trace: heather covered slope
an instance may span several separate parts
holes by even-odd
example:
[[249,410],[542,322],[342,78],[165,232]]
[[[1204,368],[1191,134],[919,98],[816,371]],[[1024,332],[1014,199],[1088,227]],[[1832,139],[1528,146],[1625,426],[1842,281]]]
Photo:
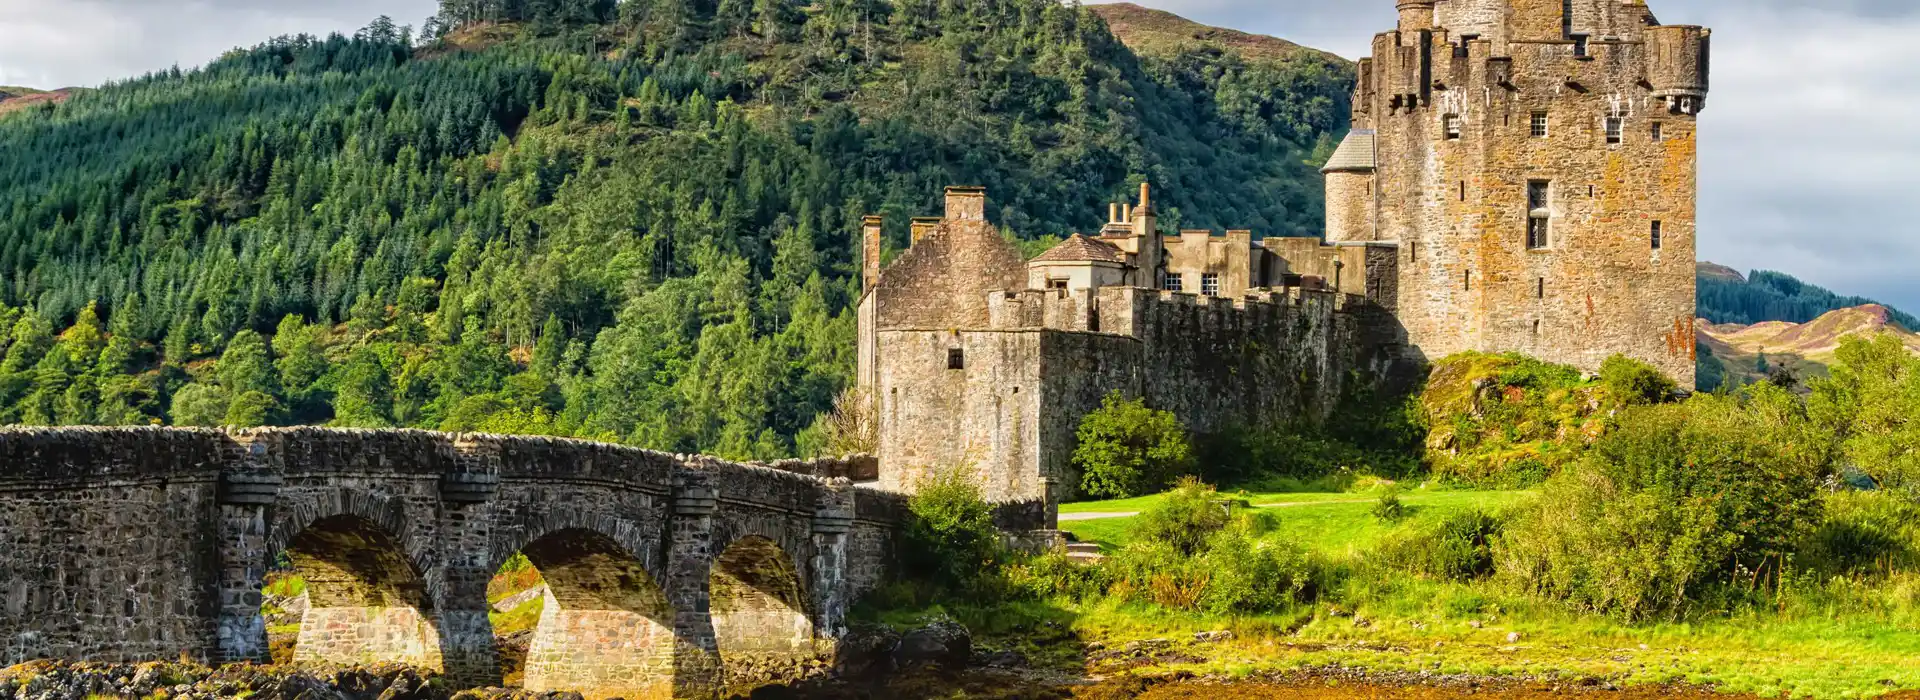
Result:
[[1699,328],[1700,346],[1724,367],[1724,374],[1738,384],[1747,384],[1767,378],[1774,371],[1783,367],[1801,379],[1825,376],[1843,339],[1849,336],[1895,335],[1913,352],[1920,353],[1920,336],[1895,319],[1897,313],[1884,306],[1871,304],[1829,312],[1810,322],[1801,324],[1773,321],[1750,325],[1702,323]]
[[0,422],[40,424],[322,423],[572,435],[739,457],[770,457],[818,447],[815,419],[850,381],[857,277],[852,236],[863,213],[886,213],[890,248],[904,246],[908,216],[936,213],[944,185],[989,186],[995,221],[1028,238],[1099,227],[1109,202],[1153,180],[1166,228],[1247,227],[1266,235],[1315,235],[1322,218],[1315,153],[1346,127],[1351,65],[1309,52],[1280,62],[1210,45],[1136,53],[1092,10],[1036,0],[769,3],[559,2],[526,17],[465,0],[447,3],[446,36],[419,43],[386,21],[351,37],[288,37],[227,55],[202,70],[160,72],[77,94],[57,107],[17,111],[0,128],[0,325]]

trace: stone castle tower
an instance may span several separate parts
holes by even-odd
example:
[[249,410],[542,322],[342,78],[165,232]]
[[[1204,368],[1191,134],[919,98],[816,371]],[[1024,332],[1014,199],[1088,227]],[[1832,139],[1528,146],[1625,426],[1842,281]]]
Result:
[[1400,0],[1398,29],[1375,36],[1372,57],[1360,60],[1351,133],[1327,166],[1327,240],[1399,245],[1398,317],[1416,354],[1432,361],[1461,351],[1517,352],[1591,369],[1616,352],[1648,362],[1690,388],[1694,380],[1696,125],[1708,91],[1709,31],[1700,27],[1660,25],[1642,0]]

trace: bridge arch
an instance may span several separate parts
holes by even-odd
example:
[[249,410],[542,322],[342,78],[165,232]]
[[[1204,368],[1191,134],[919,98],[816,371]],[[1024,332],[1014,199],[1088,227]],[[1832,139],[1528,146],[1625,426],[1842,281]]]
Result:
[[746,535],[732,541],[714,556],[708,580],[711,617],[718,652],[729,690],[743,692],[772,679],[794,679],[819,655],[813,620],[811,600],[803,569],[789,552],[773,539],[760,535]]
[[522,686],[529,691],[572,690],[591,697],[643,698],[670,695],[673,681],[675,644],[674,614],[659,583],[631,548],[598,531],[569,527],[540,536],[519,550],[544,581],[543,604],[526,653]]
[[289,537],[284,550],[296,575],[305,581],[307,602],[294,652],[294,661],[348,664],[390,662],[437,670],[444,668],[439,632],[425,582],[397,538],[380,524],[359,515],[337,515],[316,519]]

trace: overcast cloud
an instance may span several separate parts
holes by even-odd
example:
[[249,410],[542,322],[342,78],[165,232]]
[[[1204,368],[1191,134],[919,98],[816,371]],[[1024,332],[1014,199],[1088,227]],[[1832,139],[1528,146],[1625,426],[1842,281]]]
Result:
[[[1920,313],[1920,238],[1913,235],[1906,203],[1920,181],[1920,131],[1907,126],[1920,112],[1920,1],[1898,0],[1651,0],[1664,22],[1708,25],[1715,30],[1714,89],[1702,120],[1701,257],[1740,268],[1777,268],[1848,294],[1872,296]],[[234,46],[251,45],[278,34],[353,31],[381,13],[416,27],[437,5],[426,0],[0,0],[0,83],[42,87],[83,86],[169,67],[199,65]],[[1281,37],[1351,57],[1363,55],[1373,33],[1392,27],[1393,0],[1135,0],[1206,23]]]

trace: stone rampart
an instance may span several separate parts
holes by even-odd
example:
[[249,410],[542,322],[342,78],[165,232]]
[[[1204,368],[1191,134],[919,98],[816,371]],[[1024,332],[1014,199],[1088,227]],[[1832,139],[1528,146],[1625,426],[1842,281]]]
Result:
[[300,428],[259,430],[85,429],[0,431],[0,665],[38,658],[130,661],[192,657],[212,661],[264,660],[267,646],[259,596],[266,572],[282,553],[308,582],[308,603],[295,658],[331,662],[400,661],[437,668],[461,686],[499,684],[485,586],[516,551],[533,561],[549,585],[547,604],[528,659],[528,688],[632,697],[711,697],[724,681],[802,672],[842,632],[846,607],[880,582],[904,506],[896,495],[857,490],[849,480],[808,475],[856,473],[863,459],[757,466],[572,440]]

